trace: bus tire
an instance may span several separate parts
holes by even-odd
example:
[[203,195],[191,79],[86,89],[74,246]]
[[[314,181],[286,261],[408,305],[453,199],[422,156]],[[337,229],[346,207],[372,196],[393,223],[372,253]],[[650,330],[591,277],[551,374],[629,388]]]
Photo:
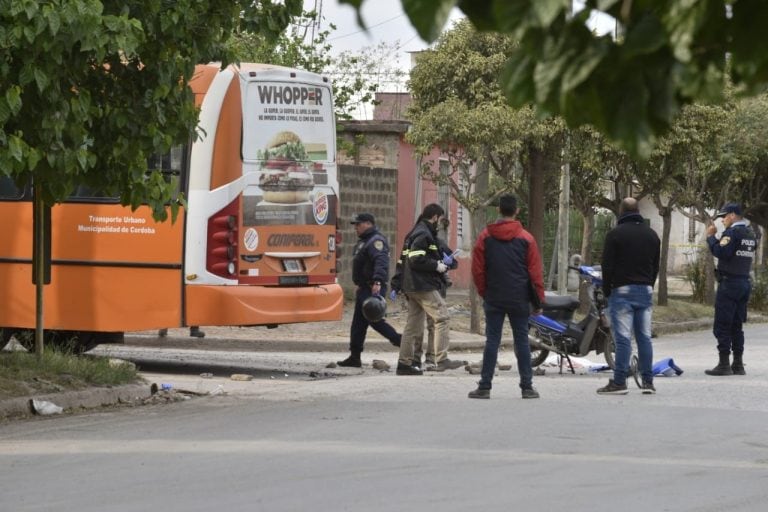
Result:
[[[90,350],[96,347],[100,341],[97,332],[83,331],[44,330],[44,346],[75,354],[81,354]],[[17,340],[28,352],[34,352],[34,339],[35,333],[33,329],[19,329],[14,332]]]
[[91,350],[103,342],[111,342],[109,335],[118,334],[121,333],[104,333],[88,331],[78,331],[74,332],[77,340],[75,353],[83,353]]
[[100,342],[99,333],[90,331],[46,331],[46,343],[62,350],[66,352],[70,352],[74,354],[82,354],[96,347]]

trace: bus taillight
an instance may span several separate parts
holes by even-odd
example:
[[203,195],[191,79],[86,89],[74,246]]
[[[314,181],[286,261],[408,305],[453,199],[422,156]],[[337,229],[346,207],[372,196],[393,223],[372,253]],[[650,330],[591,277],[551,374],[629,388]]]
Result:
[[237,252],[239,199],[237,199],[208,219],[207,246],[207,256],[206,267],[208,271],[222,277],[229,278],[237,278]]

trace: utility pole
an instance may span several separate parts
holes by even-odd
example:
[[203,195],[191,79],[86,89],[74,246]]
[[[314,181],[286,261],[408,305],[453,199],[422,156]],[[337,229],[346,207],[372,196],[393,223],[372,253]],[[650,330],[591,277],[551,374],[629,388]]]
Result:
[[[570,166],[568,161],[564,161],[561,170],[559,205],[558,230],[557,240],[558,270],[557,289],[559,295],[567,295],[567,291],[569,236],[569,219],[570,197]],[[568,139],[566,139],[566,147],[563,151],[563,158],[567,158]]]
[[[563,162],[561,171],[559,205],[558,228],[557,240],[558,244],[558,271],[557,290],[559,295],[568,295],[567,284],[568,273],[569,229],[570,189],[570,168],[569,157],[570,135],[566,132],[564,146],[561,152]],[[569,13],[569,18],[573,16],[573,2],[571,2]]]

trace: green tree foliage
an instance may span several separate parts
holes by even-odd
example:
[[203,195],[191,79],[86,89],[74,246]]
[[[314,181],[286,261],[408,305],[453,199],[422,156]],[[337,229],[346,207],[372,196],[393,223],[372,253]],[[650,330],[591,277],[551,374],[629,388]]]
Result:
[[[728,128],[732,121],[732,106],[721,106],[693,104],[685,106],[675,120],[671,130],[660,140],[645,168],[647,175],[655,176],[663,182],[658,188],[666,198],[668,204],[662,205],[662,194],[656,194],[655,201],[664,221],[662,245],[663,257],[666,256],[670,220],[666,206],[676,206],[681,213],[706,224],[712,221],[711,214],[713,207],[724,203],[728,197],[731,174],[724,165],[724,141],[729,137]],[[705,269],[702,290],[706,302],[712,304],[714,299],[713,260],[709,251],[701,252],[699,265]]]
[[667,190],[678,195],[680,204],[691,209],[692,215],[701,222],[710,222],[712,208],[725,202],[729,195],[728,186],[731,174],[723,164],[724,158],[724,142],[729,135],[727,129],[731,122],[732,108],[725,108],[721,106],[694,104],[686,106],[676,119],[669,133],[660,140],[652,159],[665,177]]
[[[426,155],[436,146],[452,161],[450,174],[446,175],[435,169],[425,169],[425,175],[434,181],[450,185],[455,198],[471,212],[488,205],[501,193],[512,190],[519,191],[524,173],[525,150],[530,143],[542,149],[548,139],[561,128],[552,123],[538,122],[531,108],[515,109],[506,104],[498,80],[498,74],[505,60],[515,49],[515,44],[508,36],[477,32],[468,21],[461,21],[442,36],[435,48],[419,55],[409,83],[412,99],[409,115],[414,124],[407,140],[415,145],[418,153]],[[475,174],[468,172],[474,163],[481,163],[479,172]],[[479,188],[474,185],[484,181],[488,184]]]
[[581,238],[582,244],[579,252],[582,256],[585,264],[592,265],[592,236],[594,232],[594,221],[597,205],[612,203],[605,193],[609,190],[608,183],[615,186],[618,182],[617,178],[624,174],[616,169],[622,169],[627,158],[626,154],[615,148],[599,132],[588,126],[571,131],[566,157],[570,164],[570,193],[571,207],[578,211],[584,218],[583,229]]
[[743,99],[737,102],[725,131],[727,135],[723,141],[723,166],[730,174],[727,193],[727,197],[740,201],[747,206],[746,215],[753,221],[764,227],[768,227],[768,96],[764,94],[753,98]]
[[228,43],[229,48],[236,59],[241,62],[255,62],[299,68],[316,73],[323,73],[331,64],[332,60],[330,52],[332,48],[327,39],[335,28],[331,23],[330,29],[314,32],[316,25],[317,13],[313,11],[305,12],[298,16],[292,17],[289,26],[275,38],[261,32],[242,30],[232,35]]
[[382,88],[393,88],[397,90],[402,88],[406,79],[406,74],[400,67],[396,56],[399,49],[399,42],[389,43],[381,42],[375,45],[365,46],[354,52],[350,51],[343,52],[333,59],[328,71],[333,81],[337,115],[341,119],[353,119],[358,113],[364,118],[368,118],[369,108],[375,104],[375,94]]
[[[507,34],[520,43],[520,51],[508,56],[502,76],[503,88],[512,106],[535,104],[540,112],[562,115],[571,127],[590,123],[633,154],[648,157],[657,138],[668,130],[683,106],[698,101],[720,100],[726,73],[726,54],[734,82],[741,92],[754,94],[768,86],[768,54],[764,40],[764,20],[768,18],[768,2],[761,0],[586,0],[583,10],[572,14],[571,0],[402,0],[403,8],[420,35],[430,41],[437,39],[453,7],[458,7],[478,29]],[[596,34],[587,25],[587,20],[596,13],[607,15],[614,20],[619,38]],[[364,0],[340,0],[359,8]]]
[[[485,210],[501,193],[514,191],[521,195],[526,189],[525,178],[542,185],[547,169],[548,155],[560,153],[551,146],[560,144],[563,126],[556,120],[538,121],[531,108],[512,108],[506,103],[497,78],[506,59],[515,49],[515,43],[506,35],[478,32],[467,20],[458,23],[441,37],[434,49],[419,54],[409,84],[413,100],[408,115],[414,124],[406,139],[416,147],[417,154],[427,155],[436,147],[448,161],[448,168],[423,167],[421,175],[434,182],[448,186],[453,197],[469,211],[472,217],[470,238],[475,239],[485,224]],[[539,240],[543,237],[543,206],[545,186],[536,187],[537,194],[527,202],[529,220],[541,228],[531,230]],[[476,293],[470,295],[472,306],[471,330],[479,331]]]
[[[195,64],[215,60],[230,62],[231,53],[225,43],[232,32],[245,29],[276,38],[289,23],[291,16],[301,12],[301,0],[214,1],[202,2],[187,0],[167,2],[156,0],[112,1],[84,0],[0,0],[0,171],[22,185],[33,182],[48,205],[65,199],[78,184],[120,196],[121,202],[134,208],[147,202],[157,219],[165,219],[173,188],[158,172],[147,173],[147,156],[162,153],[194,136],[197,116],[188,82],[193,74]],[[172,203],[173,215],[179,204]]]

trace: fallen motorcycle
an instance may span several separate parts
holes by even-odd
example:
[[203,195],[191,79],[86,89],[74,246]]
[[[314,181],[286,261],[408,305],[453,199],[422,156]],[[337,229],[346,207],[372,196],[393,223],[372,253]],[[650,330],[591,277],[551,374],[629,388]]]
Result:
[[572,373],[576,373],[569,356],[585,357],[590,351],[604,355],[607,364],[612,370],[615,365],[615,344],[611,333],[609,320],[606,314],[607,302],[602,290],[602,272],[598,267],[586,266],[568,267],[578,272],[580,279],[587,284],[586,294],[589,298],[589,309],[585,317],[577,323],[573,321],[574,314],[580,305],[580,301],[573,297],[547,294],[541,314],[529,316],[529,341],[531,349],[532,366],[540,366],[546,359],[551,351],[560,355],[560,369],[562,373],[563,359],[567,361]]

